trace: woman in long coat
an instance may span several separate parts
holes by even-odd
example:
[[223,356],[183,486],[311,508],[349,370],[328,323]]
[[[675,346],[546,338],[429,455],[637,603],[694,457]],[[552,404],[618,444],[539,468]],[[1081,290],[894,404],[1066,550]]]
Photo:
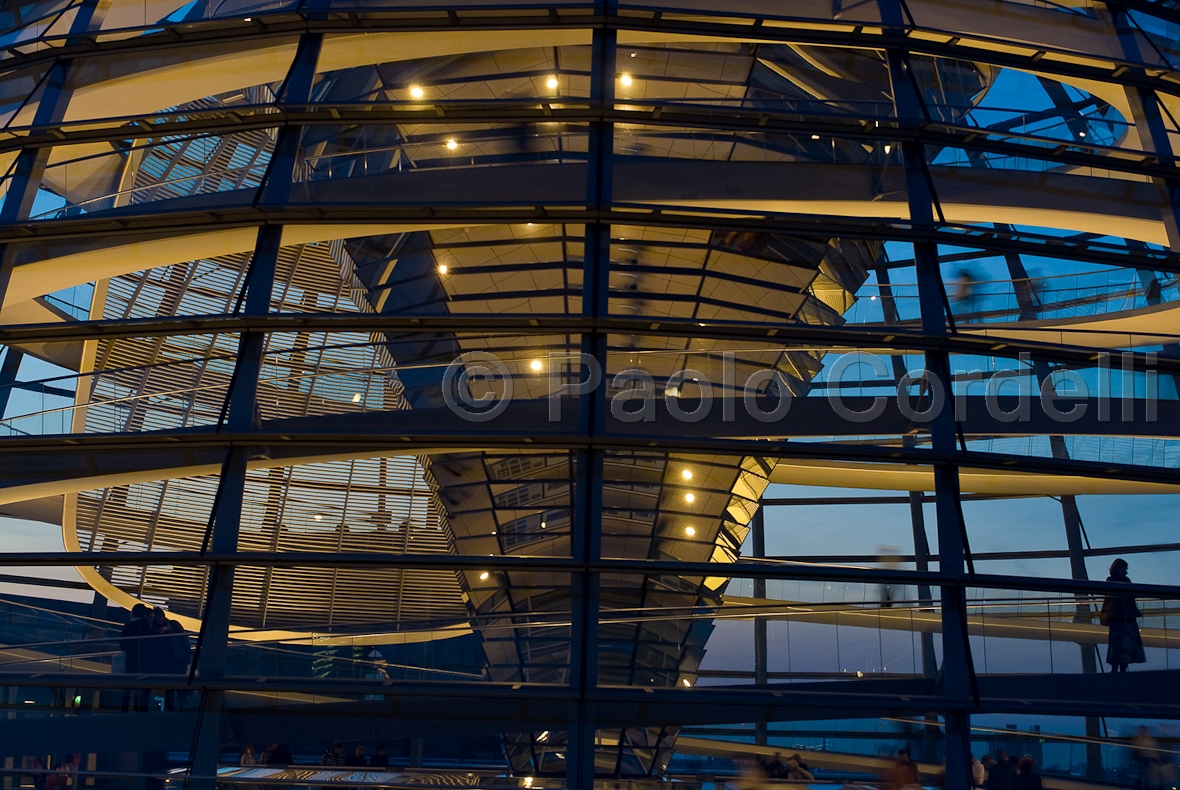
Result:
[[[1114,672],[1126,672],[1130,663],[1145,663],[1146,659],[1137,621],[1143,615],[1137,606],[1133,595],[1110,595],[1105,598],[1099,621],[1108,626],[1109,634],[1106,660]],[[1118,558],[1111,564],[1108,582],[1131,583],[1128,574],[1128,564],[1123,558]]]

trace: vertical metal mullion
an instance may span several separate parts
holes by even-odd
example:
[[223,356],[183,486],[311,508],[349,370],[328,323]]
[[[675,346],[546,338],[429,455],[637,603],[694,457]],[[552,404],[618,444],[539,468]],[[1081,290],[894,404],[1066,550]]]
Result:
[[[235,565],[216,563],[210,566],[207,597],[192,674],[207,679],[225,676]],[[214,554],[229,555],[237,552],[248,459],[255,448],[237,445],[230,450],[221,470],[211,545]],[[240,339],[235,370],[226,399],[225,428],[231,431],[248,431],[255,420],[259,377],[267,338],[266,332],[244,331]],[[224,697],[222,692],[205,690],[202,695],[190,758],[191,765],[187,787],[214,790],[222,723],[220,712]],[[283,229],[281,225],[260,226],[254,252],[245,281],[244,313],[251,317],[269,314]],[[264,182],[259,191],[259,203],[283,205],[289,196],[302,126],[283,127]],[[321,34],[303,34],[285,82],[287,101],[307,102],[322,40]]]
[[[765,616],[754,616],[754,681],[757,686],[764,687],[768,682],[768,624]],[[751,555],[756,558],[764,558],[766,554],[765,533],[765,504],[760,500],[751,523]],[[764,721],[755,721],[755,744],[765,746],[768,742],[768,723]],[[753,580],[753,596],[760,601],[765,601],[767,595],[766,578],[760,577]]]
[[[970,748],[970,705],[974,686],[967,629],[965,588],[966,542],[961,507],[957,464],[951,460],[934,463],[934,471],[939,559],[943,660],[941,675],[942,710],[946,731],[946,790],[968,790],[972,785],[968,756]],[[914,256],[923,334],[941,336],[947,334],[948,314],[936,243],[928,241],[914,242]],[[933,229],[935,225],[933,192],[926,167],[924,147],[917,141],[903,141],[902,148],[910,221],[916,229]],[[952,401],[949,355],[943,350],[926,353],[926,365],[933,377],[947,388],[947,401],[930,425],[933,452],[944,457],[956,452],[956,430]],[[901,48],[889,48],[887,52],[892,89],[899,118],[925,118],[922,100]],[[899,0],[878,0],[885,27],[904,35],[903,9]]]
[[[577,452],[573,517],[571,521],[571,553],[575,572],[571,574],[570,685],[578,694],[570,706],[566,777],[567,790],[593,790],[595,764],[595,718],[593,706],[586,698],[597,685],[599,578],[590,566],[600,556],[605,456],[603,451],[594,447],[593,438],[602,434],[605,424],[605,387],[595,387],[579,397],[578,431],[591,440],[588,450]],[[599,118],[590,124],[588,146],[586,206],[593,211],[601,211],[610,206],[612,187],[613,124],[606,118],[606,110],[613,105],[616,34],[605,26],[609,0],[605,0],[598,6],[604,22],[593,31],[590,100],[598,108]],[[609,309],[610,225],[592,220],[585,227],[582,308],[583,317],[596,319],[607,316]],[[595,328],[582,335],[581,351],[596,360],[600,370],[606,370],[607,337]]]

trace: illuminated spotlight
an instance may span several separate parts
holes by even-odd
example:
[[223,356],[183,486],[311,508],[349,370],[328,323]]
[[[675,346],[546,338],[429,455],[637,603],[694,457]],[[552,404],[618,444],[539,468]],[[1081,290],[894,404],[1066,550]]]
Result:
[[552,76],[548,78],[546,84],[547,88],[551,89],[556,89],[559,84],[558,77]]
[[870,297],[871,302],[872,301],[876,301],[877,297],[878,296],[874,295]]
[[682,477],[686,480],[691,480],[693,477],[693,473],[688,469],[684,469],[682,472]]
[[1087,136],[1085,131],[1079,131],[1078,135],[1080,138],[1084,138]]
[[490,577],[490,573],[484,570],[479,576],[480,581],[487,581]]
[[686,494],[685,498],[687,502],[692,503],[695,501],[695,496],[693,493],[690,493]]
[[529,368],[535,372],[541,371],[543,366],[541,361],[539,359],[535,359],[530,362]]
[[248,22],[252,22],[252,17],[247,17],[242,21]]
[[448,273],[448,266],[445,264],[438,264],[438,274],[444,275]]
[[623,86],[628,87],[633,84],[633,79],[631,75],[624,72],[620,77],[620,81]]
[[318,522],[322,521],[323,517],[321,514],[317,514],[313,515],[313,520],[317,522]]
[[353,403],[359,403],[361,400],[361,393],[357,392],[359,393],[354,393],[352,400]]
[[691,687],[691,683],[690,680],[686,679],[682,679],[682,682],[685,687]]
[[543,520],[540,524],[541,529],[546,529],[547,527],[547,523],[544,521]]
[[690,537],[695,536],[696,532],[695,528],[691,526],[685,528],[685,534]]
[[891,153],[892,146],[888,144],[887,143],[884,147],[884,151],[887,155]]
[[411,97],[415,99],[419,99],[423,98],[424,94],[423,89],[419,86],[415,85],[410,87],[410,93]]
[[812,134],[810,139],[817,141],[821,139],[820,135],[816,134]]
[[446,148],[449,150],[453,150],[457,149],[458,145],[457,141],[453,139],[449,139],[446,143]]

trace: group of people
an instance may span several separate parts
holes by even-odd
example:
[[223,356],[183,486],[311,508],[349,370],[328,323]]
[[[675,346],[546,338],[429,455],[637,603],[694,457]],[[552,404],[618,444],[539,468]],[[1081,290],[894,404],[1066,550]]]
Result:
[[[1041,790],[1041,780],[1037,774],[1035,761],[1029,755],[1022,758],[1009,757],[1003,749],[996,751],[996,759],[985,753],[980,759],[969,756],[972,786],[976,790]],[[906,749],[899,749],[894,764],[886,778],[886,786],[891,790],[922,786],[919,768]],[[926,783],[945,787],[945,772]]]
[[780,752],[775,752],[770,760],[760,756],[757,760],[757,768],[764,774],[765,778],[772,779],[800,780],[813,781],[815,778],[799,753],[794,754],[784,762]]
[[385,746],[378,746],[374,754],[366,759],[366,748],[362,745],[357,745],[350,754],[346,753],[343,743],[338,741],[325,750],[320,760],[320,766],[366,768],[377,770],[388,770],[390,766],[389,758]]
[[977,760],[971,755],[970,760],[973,786],[978,790],[1041,790],[1042,785],[1040,776],[1036,772],[1036,763],[1031,756],[1018,757],[1009,757],[1003,749],[998,749],[994,759],[987,753]]
[[[167,618],[165,610],[158,607],[150,608],[141,603],[132,607],[130,620],[122,627],[119,639],[121,666],[124,672],[162,675],[171,674],[181,675],[187,673],[191,658],[191,648],[188,634],[178,622]],[[147,710],[151,692],[141,689],[127,693],[124,702],[124,709],[132,707],[136,710]],[[165,705],[170,708],[176,706],[180,696],[174,691],[165,691]]]
[[183,674],[188,670],[191,654],[188,634],[177,621],[168,619],[165,610],[159,607],[150,608],[140,602],[132,608],[130,619],[122,628],[119,640],[125,671],[149,674]]

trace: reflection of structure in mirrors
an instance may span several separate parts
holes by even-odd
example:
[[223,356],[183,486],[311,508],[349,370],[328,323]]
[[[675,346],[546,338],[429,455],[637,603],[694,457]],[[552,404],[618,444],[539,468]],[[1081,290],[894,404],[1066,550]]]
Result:
[[[472,753],[504,784],[592,790],[597,781],[667,781],[753,749],[798,748],[814,769],[857,783],[905,744],[928,780],[945,758],[947,790],[971,787],[969,754],[990,716],[1026,715],[1085,732],[1087,780],[1106,779],[1099,716],[1180,717],[1171,698],[1175,586],[1089,581],[1086,560],[1133,549],[1141,583],[1173,538],[1136,523],[1123,547],[1088,540],[1081,519],[1109,497],[1175,494],[1177,402],[1164,383],[1177,374],[1176,266],[1176,13],[1165,3],[759,3],[746,0],[454,3],[129,0],[27,1],[0,10],[0,80],[7,88],[0,315],[0,416],[8,458],[0,501],[47,500],[68,552],[94,604],[85,630],[55,641],[27,623],[13,625],[0,758],[32,755],[47,721],[105,770],[156,775],[166,759],[185,764],[190,790],[212,790],[224,746],[283,739],[310,761],[334,737],[356,752],[396,740],[399,760],[455,776]],[[1004,383],[1095,407],[1075,423],[982,408]],[[922,416],[876,399],[905,380],[909,398],[971,407]],[[506,408],[484,423],[449,407],[450,383],[474,402],[502,395]],[[622,419],[610,406],[629,388],[661,419]],[[1161,412],[1160,421],[1106,420],[1082,384],[1134,415]],[[795,402],[794,411],[764,423],[745,403]],[[144,753],[122,759],[108,740],[122,724]],[[834,356],[856,354],[878,363],[841,378]],[[1103,640],[1115,669],[1143,660],[1145,672],[1099,675]],[[582,386],[582,354],[603,373],[601,387]],[[105,672],[118,642],[124,673]],[[1096,624],[1095,599],[1113,602]]]

